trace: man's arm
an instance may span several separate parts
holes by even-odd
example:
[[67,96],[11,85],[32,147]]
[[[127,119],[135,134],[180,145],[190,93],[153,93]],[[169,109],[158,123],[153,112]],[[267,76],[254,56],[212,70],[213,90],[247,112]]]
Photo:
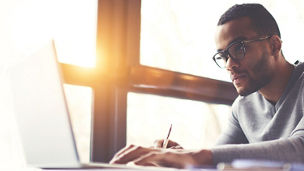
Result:
[[231,113],[231,115],[229,118],[227,126],[223,133],[222,132],[219,138],[216,143],[216,145],[234,144],[245,144],[249,143],[235,115],[233,114],[235,113]]
[[304,162],[304,136],[296,136],[286,139],[282,139],[263,142],[251,144],[226,145],[219,146],[211,149],[213,158],[213,163],[216,164],[220,162],[230,162],[235,159],[255,159],[270,160],[274,160],[288,162]]
[[131,145],[121,150],[121,151],[116,154],[110,162],[112,164],[133,164],[145,166],[160,166],[165,167],[184,168],[196,166],[212,165],[212,154],[210,150],[203,150],[205,149],[199,150],[168,149],[154,148],[149,148]]
[[[228,141],[232,138],[236,136],[233,135],[242,130],[238,126],[237,118],[235,117],[231,120],[229,128],[229,129],[226,136],[224,132],[224,140],[218,144],[222,143],[221,145],[211,149],[213,156],[213,160],[214,164],[221,162],[230,162],[235,159],[254,159],[275,160],[289,162],[304,162],[304,117],[299,121],[296,127],[288,138],[284,138],[274,140],[255,143],[249,144],[245,143],[236,145],[237,144],[226,145],[222,145],[226,142],[230,142]],[[236,133],[230,135],[229,133],[231,130]]]
[[221,162],[230,162],[235,159],[253,159],[274,160],[288,162],[304,162],[304,136],[295,136],[291,138],[275,140],[270,141],[251,144],[224,145],[208,150],[203,149],[198,151],[175,150],[146,148],[142,147],[134,146],[130,146],[124,149],[120,152],[112,159],[111,163],[124,164],[131,162],[138,165],[151,166],[160,166],[181,168],[185,168],[191,166],[215,165]]

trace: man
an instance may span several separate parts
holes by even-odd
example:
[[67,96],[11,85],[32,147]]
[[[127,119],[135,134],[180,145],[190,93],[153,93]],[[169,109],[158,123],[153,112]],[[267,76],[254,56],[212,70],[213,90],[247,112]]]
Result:
[[[240,96],[235,101],[232,106],[232,114],[230,119],[228,128],[220,137],[217,143],[217,146],[211,149],[205,149],[194,151],[190,151],[179,149],[146,148],[132,145],[122,150],[115,155],[110,163],[116,163],[125,164],[131,162],[139,165],[156,166],[162,166],[182,168],[189,166],[214,165],[220,162],[231,162],[232,160],[241,158],[252,159],[275,160],[289,162],[304,162],[304,79],[304,64],[293,65],[287,62],[284,57],[281,49],[282,43],[279,29],[275,20],[269,12],[261,4],[244,4],[233,6],[222,15],[218,23],[215,40],[218,51],[214,56],[213,59],[219,67],[226,69],[230,74],[233,84]],[[173,144],[174,147],[179,144]]]

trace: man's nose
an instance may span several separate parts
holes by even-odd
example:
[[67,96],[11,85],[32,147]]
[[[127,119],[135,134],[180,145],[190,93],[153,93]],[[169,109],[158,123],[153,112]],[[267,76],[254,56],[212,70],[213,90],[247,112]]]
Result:
[[234,68],[241,66],[240,65],[238,61],[234,60],[229,56],[226,62],[226,68],[229,72],[230,71]]

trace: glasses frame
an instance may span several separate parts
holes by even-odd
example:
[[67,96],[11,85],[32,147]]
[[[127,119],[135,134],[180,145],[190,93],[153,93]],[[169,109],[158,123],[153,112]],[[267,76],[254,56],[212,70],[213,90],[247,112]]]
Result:
[[[262,37],[254,39],[248,40],[244,40],[236,42],[234,42],[230,44],[223,50],[217,52],[213,57],[214,58],[212,58],[217,65],[218,66],[221,68],[227,68],[225,67],[226,66],[222,67],[216,62],[216,56],[219,54],[223,54],[222,57],[224,57],[225,61],[227,61],[229,57],[233,60],[236,61],[238,61],[244,58],[246,54],[246,49],[245,44],[252,43],[252,42],[261,41],[271,38],[273,36],[264,36],[266,37]],[[236,44],[241,44],[243,48],[243,56],[238,58],[236,58],[229,53],[229,49],[234,45]]]

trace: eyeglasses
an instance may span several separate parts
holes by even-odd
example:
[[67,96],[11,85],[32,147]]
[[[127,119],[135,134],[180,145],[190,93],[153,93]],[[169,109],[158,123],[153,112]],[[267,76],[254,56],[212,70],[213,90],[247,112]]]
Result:
[[227,48],[216,53],[213,57],[213,59],[217,65],[221,68],[226,68],[226,64],[229,57],[233,60],[235,61],[239,61],[244,58],[244,57],[246,53],[246,48],[245,44],[251,43],[257,41],[263,41],[273,36],[266,36],[268,37],[263,37],[255,39],[249,40],[245,40],[238,42],[231,43]]

